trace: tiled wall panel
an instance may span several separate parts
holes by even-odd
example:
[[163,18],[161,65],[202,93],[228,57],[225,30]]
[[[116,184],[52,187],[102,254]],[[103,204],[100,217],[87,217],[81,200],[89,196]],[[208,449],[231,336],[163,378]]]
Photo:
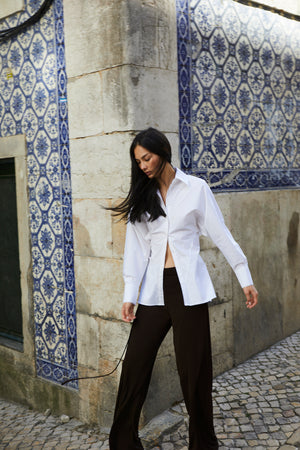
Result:
[[300,186],[300,23],[263,10],[243,5],[233,1],[213,0],[177,0],[178,48],[178,77],[179,87],[181,166],[187,172],[206,178],[215,190],[255,190],[295,188]]
[[[33,288],[36,358],[37,375],[58,383],[64,379],[77,376],[77,360],[73,241],[69,143],[65,62],[64,49],[64,32],[62,0],[55,0],[45,16],[37,23],[16,36],[0,45],[0,137],[21,134],[26,134],[27,151],[30,225],[31,231]],[[23,22],[42,5],[42,0],[27,0],[24,12],[12,16],[0,23],[1,29],[11,28]],[[70,386],[77,387],[76,381]]]

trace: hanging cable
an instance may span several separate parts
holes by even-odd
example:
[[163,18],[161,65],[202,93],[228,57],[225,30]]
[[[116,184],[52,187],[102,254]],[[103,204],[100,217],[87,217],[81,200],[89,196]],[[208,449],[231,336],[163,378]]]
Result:
[[0,31],[0,43],[1,43],[15,36],[26,29],[27,27],[32,25],[39,21],[41,18],[47,11],[50,7],[53,2],[53,0],[45,0],[37,11],[28,19],[15,27],[3,30]]

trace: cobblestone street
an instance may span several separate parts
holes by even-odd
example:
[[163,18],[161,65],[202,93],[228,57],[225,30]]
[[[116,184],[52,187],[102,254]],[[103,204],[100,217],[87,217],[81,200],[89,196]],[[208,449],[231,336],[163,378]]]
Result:
[[[276,449],[291,450],[300,448],[300,331],[291,336],[235,368],[217,377],[213,382],[215,426],[221,449]],[[52,417],[49,410],[44,414],[31,411],[24,407],[1,400],[0,405],[0,449],[95,449],[108,450],[107,434],[98,429],[90,429],[77,420],[66,417]],[[184,404],[180,403],[158,417],[142,430],[142,437],[146,449],[157,450],[187,450],[187,417]]]

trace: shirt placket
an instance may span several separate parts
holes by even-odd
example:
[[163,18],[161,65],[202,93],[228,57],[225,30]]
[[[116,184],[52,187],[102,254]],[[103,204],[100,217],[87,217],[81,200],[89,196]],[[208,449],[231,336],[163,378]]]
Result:
[[169,193],[172,192],[174,180],[173,181],[169,187],[166,197],[166,202],[164,203],[162,198],[160,194],[162,206],[166,214],[165,221],[166,225],[164,249],[162,261],[162,267],[160,272],[161,274],[161,290],[163,298],[164,298],[163,291],[163,277],[165,260],[167,247],[167,243],[170,243],[169,244],[173,258],[174,258],[173,252],[172,249],[172,245],[170,242],[169,236],[170,232],[170,226],[169,213],[171,205],[170,198],[170,194],[171,196],[173,195]]
[[164,236],[164,247],[165,249],[162,255],[160,263],[159,278],[159,295],[160,301],[164,304],[163,280],[164,268],[165,256],[167,244],[168,236],[168,226],[169,228],[168,219],[168,213],[166,205],[163,200],[161,195],[159,191],[158,190],[158,194],[159,196],[161,201],[161,205],[166,215],[164,222],[164,227],[163,225],[165,235]]
[[[168,241],[169,245],[178,276],[179,280],[183,279],[182,278],[181,267],[177,260],[176,253],[175,249],[173,245],[173,240],[170,236],[170,213],[172,213],[173,206],[175,207],[176,203],[172,204],[172,198],[176,199],[176,180],[174,180],[172,184],[170,186],[167,193],[166,200],[166,205],[165,205],[167,216],[167,233],[166,246]],[[174,224],[173,222],[173,226],[174,228]],[[173,219],[174,221],[174,216]]]

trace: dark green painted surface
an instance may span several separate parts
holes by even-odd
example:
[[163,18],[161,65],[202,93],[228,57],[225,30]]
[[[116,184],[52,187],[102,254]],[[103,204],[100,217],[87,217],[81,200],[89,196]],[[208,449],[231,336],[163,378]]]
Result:
[[13,339],[22,340],[22,319],[21,300],[20,277],[18,237],[16,196],[15,175],[14,161],[12,157],[9,159],[0,159],[0,335]]

